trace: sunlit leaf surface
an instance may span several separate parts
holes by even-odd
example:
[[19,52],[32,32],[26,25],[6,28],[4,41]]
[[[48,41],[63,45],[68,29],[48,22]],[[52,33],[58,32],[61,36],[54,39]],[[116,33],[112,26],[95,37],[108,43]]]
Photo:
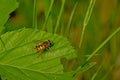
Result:
[[[62,80],[66,77],[66,80],[75,80],[65,76],[63,78],[63,66],[60,61],[60,59],[63,57],[67,57],[65,58],[70,59],[76,57],[74,49],[72,47],[68,41],[64,38],[55,34],[47,33],[43,31],[36,30],[30,29],[19,29],[21,30],[11,31],[13,32],[8,32],[1,36],[0,47],[0,74],[2,78],[5,78],[9,80],[13,80],[17,79],[22,80],[54,80]],[[40,56],[38,58],[39,53],[34,50],[35,46],[39,43],[34,41],[47,41],[45,40],[50,40],[55,44],[50,49],[43,52],[42,52]]]

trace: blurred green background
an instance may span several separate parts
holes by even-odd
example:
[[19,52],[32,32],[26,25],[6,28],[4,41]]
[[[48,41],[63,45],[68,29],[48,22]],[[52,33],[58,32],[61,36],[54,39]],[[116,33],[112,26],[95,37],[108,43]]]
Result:
[[[77,61],[78,65],[81,63],[80,59],[90,54],[117,28],[120,24],[120,0],[96,0],[95,7],[94,5],[93,11],[88,24],[86,28],[85,33],[84,39],[83,41],[81,50],[76,54],[79,56]],[[111,39],[108,44],[104,46],[91,61],[93,61],[97,62],[97,65],[89,70],[85,72],[81,73],[77,75],[76,76],[78,80],[90,80],[93,75],[99,68],[101,66],[100,70],[97,75],[95,79],[96,80],[120,80],[120,37],[120,33],[119,33]],[[68,39],[74,47],[76,49],[78,49],[79,42],[80,40],[81,32],[83,25],[83,23],[88,6],[89,6],[90,0],[69,0],[65,0],[64,11],[62,14],[61,19],[60,26],[58,30],[57,34],[64,36],[62,37],[67,37],[64,35],[66,28],[66,27],[70,17],[70,15],[74,6],[76,2],[77,1],[78,1],[78,4],[76,8],[75,13],[73,16],[72,22],[71,24],[70,31],[68,37]],[[5,24],[6,28],[4,32],[5,32],[17,29],[24,27],[27,27],[32,28],[33,12],[33,0],[18,0],[19,4],[19,6],[15,11],[10,14],[10,19],[9,17],[8,23]],[[45,20],[45,16],[46,16],[50,5],[52,0],[37,0],[37,13],[38,25],[38,29],[40,29],[41,30]],[[54,0],[54,3],[48,21],[46,25],[46,28],[48,32],[53,32],[60,9],[62,3],[61,0]],[[71,71],[71,69],[67,68],[69,69],[65,71]]]

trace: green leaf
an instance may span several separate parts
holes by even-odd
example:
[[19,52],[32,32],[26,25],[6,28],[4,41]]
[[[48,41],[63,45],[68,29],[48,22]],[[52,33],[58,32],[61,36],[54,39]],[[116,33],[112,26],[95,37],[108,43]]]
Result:
[[8,19],[9,18],[9,14],[13,11],[18,7],[18,2],[17,4],[16,0],[0,0],[0,27],[4,25]]
[[0,35],[3,34],[5,27],[1,26],[0,29]]
[[[12,80],[16,79],[21,80],[41,80],[39,79],[45,80],[49,80],[53,79],[60,80],[64,80],[65,77],[66,79],[67,80],[74,80],[71,78],[63,75],[63,66],[60,61],[60,60],[62,57],[66,57],[68,59],[76,58],[75,51],[68,41],[64,38],[55,34],[53,34],[42,31],[30,29],[19,29],[21,30],[17,30],[10,32],[8,32],[4,34],[1,36],[0,47],[0,74],[2,78],[7,78],[7,80]],[[54,45],[49,50],[42,52],[38,59],[38,55],[41,53],[37,53],[34,49],[37,44],[32,41],[38,40],[43,41],[49,40],[53,41]]]

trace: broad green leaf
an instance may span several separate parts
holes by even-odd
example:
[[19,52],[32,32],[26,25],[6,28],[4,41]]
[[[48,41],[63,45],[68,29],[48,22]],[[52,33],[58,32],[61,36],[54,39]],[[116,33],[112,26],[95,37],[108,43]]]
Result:
[[[4,79],[4,77],[8,79],[8,80],[12,80],[16,79],[21,80],[51,80],[55,79],[58,80],[63,80],[64,78],[68,78],[65,80],[73,80],[73,79],[63,75],[63,67],[60,61],[60,60],[62,57],[66,57],[68,59],[76,58],[75,51],[68,41],[64,38],[55,34],[53,34],[42,31],[30,29],[19,29],[21,30],[17,30],[10,32],[8,32],[4,34],[1,36],[0,47],[0,74]],[[33,42],[37,40],[43,41],[50,40],[55,44],[49,50],[42,52],[40,56],[39,57],[37,56],[41,53],[37,53],[34,49],[36,45],[39,45]]]
[[9,18],[9,14],[13,11],[18,7],[18,2],[17,4],[16,0],[0,0],[0,27],[4,25],[8,19]]

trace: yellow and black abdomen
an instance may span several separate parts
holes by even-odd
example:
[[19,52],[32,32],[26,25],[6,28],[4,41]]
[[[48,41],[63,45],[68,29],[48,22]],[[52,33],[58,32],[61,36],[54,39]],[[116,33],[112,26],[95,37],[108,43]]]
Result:
[[38,52],[43,52],[45,50],[45,46],[43,45],[40,45],[36,46],[35,50]]

